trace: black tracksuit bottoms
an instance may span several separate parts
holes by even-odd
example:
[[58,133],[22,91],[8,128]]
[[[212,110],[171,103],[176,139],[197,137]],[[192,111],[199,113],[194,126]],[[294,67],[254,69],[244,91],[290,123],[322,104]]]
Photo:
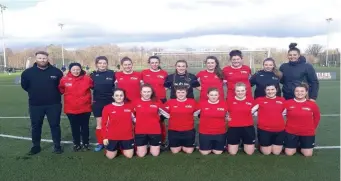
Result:
[[88,113],[74,114],[67,114],[67,116],[70,122],[73,140],[73,143],[76,145],[80,145],[81,139],[83,144],[89,144],[89,123],[91,112],[86,112]]
[[61,116],[62,104],[52,104],[54,105],[34,106],[29,105],[29,111],[31,122],[31,128],[32,140],[33,146],[40,146],[42,128],[43,122],[45,116],[45,114],[47,118],[49,123],[53,142],[56,148],[60,146],[61,138],[61,131],[60,124]]

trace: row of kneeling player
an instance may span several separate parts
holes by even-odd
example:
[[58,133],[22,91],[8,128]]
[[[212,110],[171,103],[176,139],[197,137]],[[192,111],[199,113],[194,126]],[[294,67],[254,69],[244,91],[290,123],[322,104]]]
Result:
[[315,132],[320,120],[320,112],[316,103],[307,99],[308,88],[305,84],[297,85],[295,89],[295,99],[285,100],[281,97],[276,96],[277,91],[275,85],[267,85],[265,91],[267,96],[253,100],[246,96],[246,85],[238,82],[235,87],[236,96],[226,101],[219,100],[219,90],[213,87],[208,90],[208,100],[197,103],[194,99],[186,98],[187,88],[180,86],[176,87],[176,99],[171,99],[164,103],[159,102],[155,97],[152,87],[146,84],[141,87],[141,98],[132,102],[126,102],[124,89],[115,89],[113,96],[114,102],[104,107],[102,117],[102,134],[106,148],[106,156],[110,159],[115,158],[119,149],[126,157],[131,158],[136,150],[136,156],[144,157],[148,151],[154,156],[158,156],[160,152],[161,136],[160,115],[164,115],[168,120],[168,139],[171,152],[176,153],[183,151],[190,154],[195,150],[195,138],[194,117],[199,116],[199,152],[205,156],[211,153],[220,154],[227,148],[229,154],[233,155],[237,154],[241,141],[244,145],[244,152],[250,155],[254,153],[256,136],[254,126],[253,116],[258,116],[257,131],[260,150],[263,154],[280,154],[284,146],[286,155],[293,155],[299,147],[303,155],[312,157],[315,138]]

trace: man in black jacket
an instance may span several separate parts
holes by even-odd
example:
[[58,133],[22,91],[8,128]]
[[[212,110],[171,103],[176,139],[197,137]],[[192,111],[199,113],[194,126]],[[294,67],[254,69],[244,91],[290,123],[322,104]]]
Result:
[[31,122],[32,141],[33,145],[28,155],[33,155],[39,153],[41,150],[40,144],[41,138],[41,134],[43,122],[45,115],[46,115],[50,126],[52,137],[54,144],[54,150],[53,152],[58,154],[62,153],[61,143],[61,138],[60,119],[62,106],[61,101],[61,95],[58,89],[58,87],[60,80],[63,76],[63,73],[57,68],[51,65],[48,60],[48,52],[40,51],[36,53],[36,61],[32,67],[27,69],[22,73],[21,78],[21,87],[28,93],[29,101],[29,111]]

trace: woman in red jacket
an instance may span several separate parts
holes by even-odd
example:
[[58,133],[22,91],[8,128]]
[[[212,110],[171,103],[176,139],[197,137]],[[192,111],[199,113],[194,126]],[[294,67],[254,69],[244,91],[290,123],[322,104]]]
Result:
[[181,150],[187,154],[191,154],[194,150],[195,144],[195,140],[196,132],[194,126],[194,119],[193,115],[197,108],[197,104],[195,99],[187,98],[187,92],[188,86],[176,86],[175,89],[176,99],[172,99],[168,100],[165,104],[165,108],[168,110],[169,116],[167,116],[168,120],[168,140],[170,149],[172,153],[179,153]]
[[231,62],[231,66],[226,66],[228,67],[223,68],[223,72],[227,86],[227,99],[233,99],[235,96],[235,86],[237,82],[241,82],[245,84],[246,88],[246,96],[248,97],[252,97],[252,92],[251,85],[249,81],[249,79],[251,76],[251,70],[249,66],[243,64],[243,56],[241,51],[239,50],[234,50],[229,53]]
[[[164,88],[164,84],[166,77],[167,79],[168,73],[160,68],[160,58],[157,56],[150,56],[148,59],[148,63],[150,66],[150,68],[142,71],[141,74],[141,78],[144,84],[145,83],[150,84],[155,92],[155,97],[163,103],[167,102],[166,101],[166,88]],[[164,116],[160,116],[161,124],[162,144],[163,147],[165,147],[166,135],[166,127],[164,119],[165,119]]]
[[312,156],[315,143],[315,138],[316,130],[318,126],[320,119],[320,110],[317,104],[313,101],[308,98],[308,85],[304,84],[300,84],[294,89],[295,98],[286,101],[285,104],[286,112],[286,116],[287,120],[285,129],[286,133],[285,142],[284,140],[285,147],[285,151],[286,155],[293,156],[296,152],[297,148],[301,148],[301,153],[305,156]]
[[113,96],[114,102],[111,104],[105,106],[103,110],[102,117],[102,128],[103,143],[106,147],[106,155],[108,159],[112,159],[116,157],[118,150],[122,150],[123,155],[128,158],[132,158],[134,153],[133,125],[135,118],[133,114],[133,109],[131,105],[127,103],[124,89],[116,88],[113,92]]
[[242,141],[244,145],[244,152],[249,155],[251,155],[254,153],[255,145],[255,131],[252,113],[252,108],[254,104],[254,99],[250,96],[251,97],[246,96],[247,86],[243,83],[239,82],[235,84],[235,97],[228,99],[227,103],[228,107],[229,119],[228,126],[229,128],[227,134],[228,152],[232,155],[236,155],[238,151],[240,142]]
[[[91,100],[92,98],[91,93],[91,89],[93,85],[93,81],[92,80],[81,67],[80,63],[71,63],[69,66],[69,71],[66,76],[62,78],[59,85],[59,89],[62,94],[64,94],[64,111],[68,118],[70,122],[73,140],[74,145],[73,150],[78,151],[83,148],[83,149],[88,150],[89,148],[89,121],[92,109],[91,108]],[[81,146],[80,137],[82,137],[82,144]]]
[[278,156],[282,152],[285,135],[285,123],[283,115],[285,108],[284,106],[285,100],[283,97],[275,96],[278,92],[277,85],[275,84],[270,84],[265,86],[265,97],[258,97],[255,101],[255,106],[252,108],[252,112],[258,114],[258,127],[257,132],[258,138],[258,142],[260,146],[260,150],[264,155],[268,155],[272,153]]
[[132,106],[134,109],[136,119],[135,126],[135,143],[137,147],[136,154],[140,157],[144,157],[147,153],[147,146],[150,145],[150,153],[154,156],[158,156],[160,152],[160,147],[162,139],[161,137],[160,116],[159,114],[165,114],[162,102],[157,99],[154,91],[150,84],[145,84],[141,86],[141,98],[133,101]]
[[215,154],[221,154],[225,148],[226,144],[227,117],[227,107],[226,102],[220,99],[219,90],[216,88],[209,88],[207,93],[208,99],[201,101],[198,107],[198,112],[196,111],[197,114],[200,110],[199,131],[199,150],[202,155],[207,155],[212,152]]
[[123,57],[121,60],[122,70],[121,72],[117,72],[116,75],[116,83],[117,87],[123,89],[126,93],[127,99],[131,101],[133,101],[137,99],[140,99],[140,87],[142,82],[140,73],[133,70],[133,65],[132,60],[128,57]]

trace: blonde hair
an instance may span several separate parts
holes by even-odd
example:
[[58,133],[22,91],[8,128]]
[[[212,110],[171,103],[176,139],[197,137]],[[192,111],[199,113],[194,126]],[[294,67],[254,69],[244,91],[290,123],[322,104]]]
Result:
[[244,87],[246,90],[246,84],[243,83],[243,82],[239,82],[235,84],[235,89],[238,87]]

